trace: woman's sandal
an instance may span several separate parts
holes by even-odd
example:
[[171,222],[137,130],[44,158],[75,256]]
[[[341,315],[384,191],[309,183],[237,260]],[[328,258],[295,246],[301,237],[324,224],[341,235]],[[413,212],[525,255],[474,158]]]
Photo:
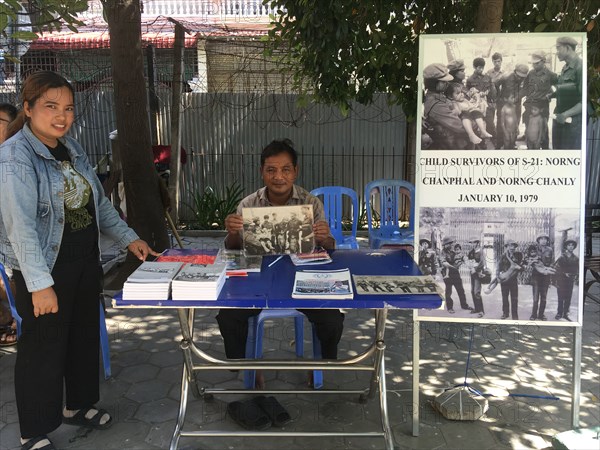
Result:
[[[65,417],[63,414],[63,423],[66,424],[101,430],[109,428],[112,424],[113,420],[106,410],[92,407],[81,409],[72,417]],[[85,415],[91,410],[96,410],[97,412],[94,416],[88,419]],[[108,415],[109,417],[108,421],[104,423],[100,422],[104,415]]]
[[18,339],[17,334],[16,323],[13,321],[4,328],[4,330],[0,331],[0,347],[11,346],[16,344]]
[[43,440],[48,441],[41,447],[36,450],[56,450],[56,448],[45,434],[31,439],[21,446],[21,450],[29,450],[36,446],[39,442],[40,444]]

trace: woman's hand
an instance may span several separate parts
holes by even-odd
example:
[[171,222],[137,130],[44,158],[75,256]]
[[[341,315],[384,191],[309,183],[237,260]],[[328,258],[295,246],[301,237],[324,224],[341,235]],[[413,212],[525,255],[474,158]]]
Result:
[[161,254],[154,251],[144,240],[139,239],[130,243],[127,248],[139,259],[144,262],[149,255],[158,256]]
[[32,297],[33,311],[35,317],[39,317],[41,315],[58,312],[58,302],[56,294],[52,287],[49,287],[32,293]]

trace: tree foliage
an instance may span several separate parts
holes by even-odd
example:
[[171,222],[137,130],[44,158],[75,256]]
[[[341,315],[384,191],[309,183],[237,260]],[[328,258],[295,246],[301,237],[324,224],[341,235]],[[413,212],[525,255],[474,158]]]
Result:
[[[369,104],[375,92],[387,92],[392,102],[401,104],[409,120],[414,118],[417,99],[418,38],[421,34],[466,33],[477,31],[477,18],[488,17],[482,9],[497,8],[501,2],[490,0],[416,0],[409,2],[392,2],[385,0],[353,0],[322,2],[306,0],[275,0],[268,2],[279,10],[272,18],[274,26],[269,35],[269,49],[284,49],[282,60],[294,72],[294,85],[306,98],[311,97],[317,101],[337,105],[344,111],[348,110],[351,100]],[[503,0],[501,31],[507,32],[563,32],[584,31],[588,33],[588,61],[590,69],[590,100],[595,102],[596,111],[600,116],[600,33],[598,0]]]
[[64,26],[75,32],[77,31],[77,26],[83,23],[76,18],[77,14],[88,10],[88,0],[31,0],[27,1],[9,0],[3,0],[0,4],[0,33],[6,37],[10,19],[13,23],[17,21],[17,16],[25,14],[35,17],[31,24],[34,31],[21,31],[18,30],[11,33],[11,37],[19,39],[30,40],[37,38],[34,30],[40,32],[47,31],[59,30]]

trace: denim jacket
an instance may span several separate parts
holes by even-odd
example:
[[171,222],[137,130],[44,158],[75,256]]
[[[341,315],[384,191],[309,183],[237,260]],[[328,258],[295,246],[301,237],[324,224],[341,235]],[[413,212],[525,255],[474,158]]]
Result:
[[[64,182],[60,163],[51,154],[47,148],[32,132],[26,123],[24,128],[0,146],[0,261],[7,267],[21,271],[30,292],[38,291],[54,284],[51,273],[58,255],[63,233],[65,218],[63,193]],[[103,188],[80,145],[71,136],[59,139],[67,147],[73,167],[87,180],[92,188],[98,232],[112,239],[123,248],[139,237],[120,217],[110,202],[105,196]]]

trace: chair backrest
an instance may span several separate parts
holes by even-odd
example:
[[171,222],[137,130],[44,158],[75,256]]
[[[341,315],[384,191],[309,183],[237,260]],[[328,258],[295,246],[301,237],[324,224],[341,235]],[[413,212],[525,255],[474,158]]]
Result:
[[[415,189],[413,184],[407,181],[391,179],[380,179],[368,183],[365,188],[365,200],[368,222],[369,233],[373,228],[373,210],[378,211],[380,215],[380,228],[398,227],[399,223],[402,218],[403,207],[407,199],[410,203],[409,221],[408,230],[414,231],[415,197]],[[377,204],[377,198],[376,193],[379,193],[379,201]]]
[[311,190],[311,194],[315,196],[323,196],[323,202],[326,217],[333,236],[337,242],[343,242],[343,214],[344,196],[347,196],[350,200],[352,208],[352,236],[356,237],[357,232],[359,209],[357,193],[352,189],[339,186],[326,186]]
[[16,309],[16,305],[13,293],[11,289],[9,280],[4,267],[2,263],[0,263],[0,275],[4,284],[12,316],[14,317],[17,323],[17,334],[20,335],[21,318],[18,314]]

